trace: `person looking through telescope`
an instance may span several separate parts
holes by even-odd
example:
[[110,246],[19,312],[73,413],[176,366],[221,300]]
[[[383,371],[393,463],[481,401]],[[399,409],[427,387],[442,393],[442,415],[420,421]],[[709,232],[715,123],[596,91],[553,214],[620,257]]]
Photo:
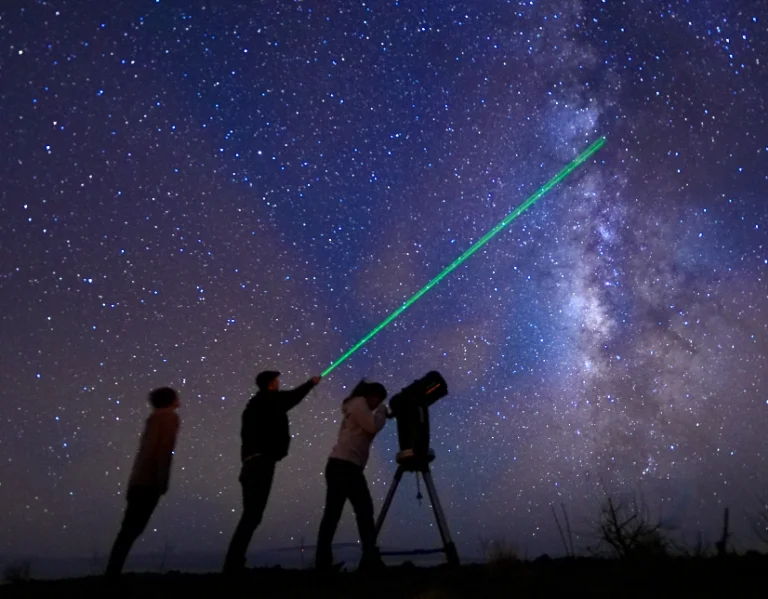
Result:
[[371,445],[375,437],[384,426],[387,418],[387,408],[384,402],[387,395],[385,387],[379,383],[361,381],[342,403],[343,418],[337,441],[329,457],[325,472],[327,487],[326,502],[317,540],[316,566],[318,570],[332,570],[332,542],[347,499],[352,505],[355,514],[363,552],[358,570],[373,570],[383,568],[384,564],[377,549],[373,504],[364,472],[368,459]]

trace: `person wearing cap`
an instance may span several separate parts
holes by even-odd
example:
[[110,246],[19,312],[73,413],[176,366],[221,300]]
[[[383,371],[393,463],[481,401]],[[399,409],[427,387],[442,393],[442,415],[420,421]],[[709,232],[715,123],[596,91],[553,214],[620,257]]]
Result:
[[342,403],[343,418],[336,443],[328,459],[325,474],[327,488],[325,508],[319,530],[316,551],[316,569],[323,571],[334,570],[332,550],[332,542],[346,502],[349,500],[355,513],[362,549],[362,557],[358,569],[362,571],[375,571],[384,567],[376,542],[373,504],[364,472],[373,440],[385,425],[388,414],[384,401],[387,395],[385,387],[380,383],[361,381]]
[[243,501],[243,512],[229,546],[224,566],[225,574],[236,574],[244,570],[246,552],[254,532],[261,522],[271,489],[276,463],[287,457],[290,441],[289,422],[287,412],[300,403],[321,380],[321,376],[315,376],[293,390],[280,390],[279,377],[281,373],[277,371],[263,371],[256,376],[257,392],[249,401],[242,415],[241,438],[241,470],[239,478],[242,487]]

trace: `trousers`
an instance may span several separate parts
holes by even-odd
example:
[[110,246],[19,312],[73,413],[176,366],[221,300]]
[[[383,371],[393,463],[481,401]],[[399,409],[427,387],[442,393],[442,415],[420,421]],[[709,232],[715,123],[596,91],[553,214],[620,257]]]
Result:
[[127,504],[120,530],[112,548],[109,559],[106,572],[107,577],[116,577],[120,575],[133,544],[145,529],[158,503],[161,496],[160,490],[153,487],[137,487],[129,488],[127,495]]
[[276,464],[274,460],[265,456],[257,456],[245,461],[242,467],[239,479],[242,489],[243,511],[229,546],[224,565],[224,572],[236,572],[244,569],[246,552],[255,531],[261,522],[267,504],[273,481]]
[[354,510],[363,551],[363,561],[374,559],[377,555],[373,504],[367,483],[363,472],[363,468],[349,461],[333,458],[327,461],[325,475],[327,486],[326,503],[318,534],[316,564],[320,568],[331,566],[333,558],[332,553],[332,542],[347,500],[349,500]]

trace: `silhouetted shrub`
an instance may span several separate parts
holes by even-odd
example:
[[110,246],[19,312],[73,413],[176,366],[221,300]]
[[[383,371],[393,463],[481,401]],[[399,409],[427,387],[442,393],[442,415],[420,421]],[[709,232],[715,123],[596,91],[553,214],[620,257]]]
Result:
[[598,544],[597,550],[606,550],[611,554],[621,559],[634,558],[652,558],[665,557],[669,555],[670,544],[662,532],[659,524],[651,521],[646,506],[635,501],[630,506],[614,502],[609,496],[601,507],[600,517],[597,528]]
[[503,539],[499,539],[487,541],[481,540],[481,547],[483,551],[483,555],[489,567],[496,569],[502,569],[520,564],[522,560],[516,547]]
[[753,531],[758,541],[762,544],[768,546],[768,500],[761,497],[757,499],[759,507],[757,513],[751,518]]
[[6,566],[3,571],[3,578],[6,583],[16,583],[29,581],[31,578],[31,564],[29,560],[18,560],[11,563]]

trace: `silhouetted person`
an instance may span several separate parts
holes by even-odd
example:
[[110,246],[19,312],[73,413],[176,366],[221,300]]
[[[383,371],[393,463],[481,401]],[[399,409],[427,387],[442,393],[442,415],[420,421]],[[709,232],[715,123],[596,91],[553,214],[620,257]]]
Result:
[[145,529],[160,499],[168,490],[173,451],[175,446],[180,420],[176,411],[180,404],[179,394],[172,388],[164,387],[153,390],[149,395],[149,402],[154,409],[148,419],[141,438],[139,450],[134,463],[127,490],[127,505],[120,530],[112,548],[105,576],[111,579],[119,576],[133,544]]
[[320,381],[322,377],[316,376],[295,389],[287,391],[279,391],[279,371],[264,371],[256,377],[258,391],[249,401],[242,416],[241,439],[241,456],[242,466],[239,478],[242,487],[243,501],[243,512],[229,546],[224,566],[224,574],[237,574],[244,570],[246,552],[254,532],[261,522],[271,489],[276,463],[287,456],[290,442],[289,424],[287,412],[298,404]]
[[356,517],[363,553],[359,569],[376,569],[384,566],[376,544],[373,504],[364,473],[372,441],[385,424],[388,411],[383,403],[387,395],[383,384],[361,381],[342,405],[343,418],[337,442],[330,455],[325,472],[327,487],[326,503],[317,542],[316,567],[321,570],[332,569],[332,542],[347,499],[352,504]]

